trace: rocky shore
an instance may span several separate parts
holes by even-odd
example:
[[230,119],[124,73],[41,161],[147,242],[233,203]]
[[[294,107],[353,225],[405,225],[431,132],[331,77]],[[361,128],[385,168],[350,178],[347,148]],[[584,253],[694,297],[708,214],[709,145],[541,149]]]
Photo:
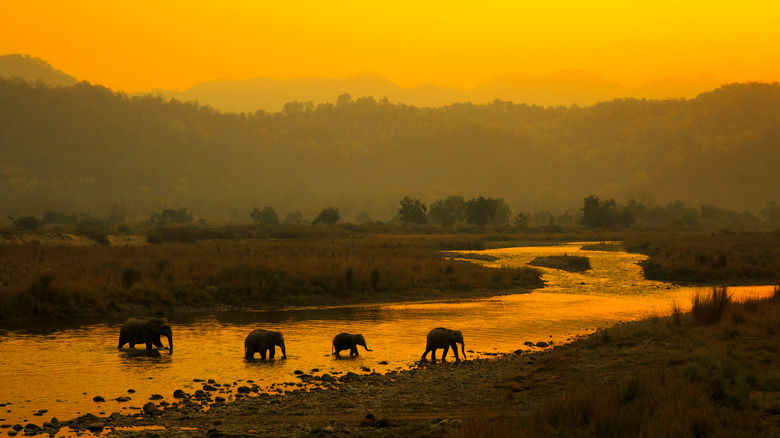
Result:
[[112,413],[104,418],[89,414],[67,421],[52,420],[41,425],[15,425],[9,429],[9,435],[68,434],[95,434],[126,437],[145,436],[168,437],[203,436],[270,436],[287,437],[319,435],[348,436],[423,436],[445,432],[458,432],[476,412],[495,413],[505,409],[508,395],[513,392],[511,378],[537,362],[540,353],[526,354],[519,351],[491,359],[419,363],[411,369],[383,374],[376,373],[364,374],[348,373],[338,376],[310,371],[297,371],[290,383],[277,385],[269,394],[250,381],[241,383],[195,380],[202,388],[190,393],[178,390],[171,394],[154,396],[135,414]]

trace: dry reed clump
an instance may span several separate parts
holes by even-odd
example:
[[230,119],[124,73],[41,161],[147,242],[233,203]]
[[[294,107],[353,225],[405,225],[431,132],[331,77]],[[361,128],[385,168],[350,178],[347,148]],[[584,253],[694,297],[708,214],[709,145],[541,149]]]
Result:
[[[100,312],[123,309],[131,305],[171,307],[223,304],[244,306],[322,304],[348,299],[392,298],[395,294],[408,291],[534,288],[542,286],[539,272],[533,269],[487,268],[469,262],[448,260],[437,250],[439,238],[415,236],[376,236],[368,238],[313,240],[225,240],[122,247],[79,247],[27,245],[0,247],[0,318],[8,318],[12,315],[50,315]],[[40,278],[51,278],[45,287],[34,286]]]
[[711,290],[710,296],[704,296],[700,293],[696,293],[692,299],[692,306],[691,313],[695,320],[698,324],[711,325],[720,321],[729,305],[731,304],[732,300],[725,287],[716,287]]

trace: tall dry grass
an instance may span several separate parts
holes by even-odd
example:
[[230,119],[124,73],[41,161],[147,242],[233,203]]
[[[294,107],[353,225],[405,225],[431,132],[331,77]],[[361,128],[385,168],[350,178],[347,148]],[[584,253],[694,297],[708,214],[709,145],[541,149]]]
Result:
[[[780,329],[780,285],[768,298],[733,301],[725,288],[715,288],[711,294],[693,297],[707,311],[720,316],[705,321],[693,311],[684,314],[677,305],[669,317],[658,317],[612,327],[565,348],[573,349],[559,355],[542,359],[541,372],[550,373],[564,390],[549,402],[532,408],[521,393],[512,397],[519,402],[513,415],[502,419],[501,430],[491,433],[483,413],[478,411],[464,420],[463,437],[731,437],[780,436],[780,345],[777,340]],[[621,363],[631,364],[623,368],[615,367]],[[636,360],[625,361],[628,355]]]
[[121,311],[131,305],[155,307],[196,306],[219,304],[249,306],[318,304],[392,297],[408,291],[418,291],[421,297],[431,290],[468,291],[478,289],[505,289],[538,287],[542,285],[538,271],[531,269],[490,269],[472,263],[447,260],[437,251],[442,237],[398,236],[374,236],[363,238],[300,240],[223,240],[203,241],[191,244],[173,243],[154,245],[115,247],[85,247],[26,245],[0,245],[0,318],[23,315],[42,316]]
[[700,232],[674,233],[656,232],[658,233],[633,233],[625,235],[623,245],[627,251],[648,255],[649,259],[642,263],[646,278],[668,281],[707,283],[711,284],[772,283],[780,281],[780,232],[739,232],[704,233]]

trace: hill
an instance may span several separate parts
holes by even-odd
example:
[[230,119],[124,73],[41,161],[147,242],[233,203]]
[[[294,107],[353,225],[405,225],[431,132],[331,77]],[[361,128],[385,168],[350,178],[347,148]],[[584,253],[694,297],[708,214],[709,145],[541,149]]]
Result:
[[352,221],[364,211],[373,219],[389,220],[405,195],[420,199],[427,204],[454,194],[468,198],[482,195],[505,199],[515,213],[547,210],[576,214],[586,196],[593,194],[625,201],[632,198],[661,205],[675,201],[757,211],[771,201],[779,201],[775,164],[780,163],[780,84],[731,84],[689,100],[653,100],[619,99],[583,107],[540,107],[497,100],[487,104],[455,104],[437,108],[419,108],[371,98],[353,99],[343,94],[335,103],[289,103],[280,113],[224,114],[205,106],[150,96],[132,97],[82,82],[68,87],[51,88],[18,80],[0,80],[0,217],[59,211],[105,215],[118,210],[141,221],[163,208],[188,207],[196,217],[247,220],[252,207],[274,206],[280,214],[300,210],[308,220],[325,207],[339,207],[343,220]]
[[19,77],[32,82],[39,81],[45,84],[53,86],[69,86],[74,84],[78,81],[73,77],[59,70],[54,69],[49,63],[39,58],[35,58],[28,55],[14,54],[0,56],[0,77],[8,78]]
[[343,78],[304,78],[280,80],[259,77],[245,80],[221,80],[202,83],[180,92],[167,90],[152,90],[153,94],[185,101],[195,101],[227,112],[281,111],[286,103],[296,101],[317,104],[336,101],[339,95],[348,94],[356,98],[365,97],[386,98],[392,102],[418,106],[440,107],[462,102],[482,104],[498,99],[533,105],[551,106],[579,104],[589,105],[618,98],[691,98],[701,93],[718,87],[720,83],[712,77],[704,76],[696,78],[665,78],[635,87],[628,87],[582,71],[570,70],[537,77],[520,74],[514,74],[498,77],[472,89],[464,89],[423,84],[410,88],[403,88],[380,76],[370,73],[365,73]]

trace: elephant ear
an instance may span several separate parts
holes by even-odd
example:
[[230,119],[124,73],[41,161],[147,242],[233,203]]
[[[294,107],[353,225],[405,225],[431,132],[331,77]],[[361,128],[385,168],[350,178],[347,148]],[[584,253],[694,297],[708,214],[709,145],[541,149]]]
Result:
[[163,320],[162,320],[158,318],[154,318],[150,320],[150,327],[153,332],[158,333],[158,334],[163,332],[163,328],[164,324]]

